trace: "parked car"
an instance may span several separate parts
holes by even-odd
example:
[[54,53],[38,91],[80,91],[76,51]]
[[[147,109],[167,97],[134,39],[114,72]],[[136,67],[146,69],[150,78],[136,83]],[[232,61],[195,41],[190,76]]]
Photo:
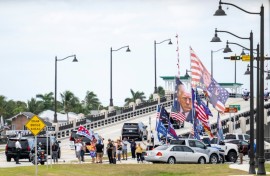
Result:
[[131,139],[142,141],[143,139],[147,139],[148,133],[146,129],[148,127],[146,126],[141,122],[137,123],[124,123],[122,129],[122,139],[127,138],[128,140]]
[[[62,157],[61,156],[61,147],[60,145],[61,141],[57,141],[55,136],[52,136],[48,137],[48,155],[50,155],[51,147],[52,144],[55,143],[57,144],[59,149],[58,152],[58,158]],[[41,144],[41,149],[45,151],[46,154],[47,152],[47,137],[45,136],[37,136],[37,143],[38,145],[41,141],[42,146]]]
[[236,144],[238,147],[239,149],[240,143],[241,142],[242,142],[243,148],[243,154],[246,155],[248,154],[248,149],[249,143],[243,140],[234,139],[232,140],[225,140],[225,143],[229,143]]
[[210,145],[212,147],[217,147],[224,151],[225,160],[229,162],[234,162],[234,164],[237,160],[238,154],[238,146],[235,144],[229,143],[225,143],[222,141],[221,140],[218,144],[218,139],[215,137],[210,140],[211,139],[207,136],[203,136],[202,139],[202,140],[206,145]]
[[[6,160],[8,162],[10,162],[12,157],[15,161],[17,154],[15,144],[18,138],[17,137],[15,138],[9,138],[7,142],[5,150]],[[33,144],[33,140],[29,138],[23,138],[23,137],[19,139],[20,145],[21,143],[22,148],[20,156],[20,159],[28,159],[30,163],[30,159],[29,155],[31,150],[31,145]]]
[[232,133],[227,133],[226,135],[225,133],[224,140],[224,141],[227,140],[237,139],[238,140],[245,140],[247,143],[250,139],[250,136],[247,134]]
[[160,162],[172,164],[179,163],[197,163],[204,164],[209,162],[209,158],[207,154],[202,153],[194,151],[194,150],[187,146],[183,145],[161,145],[163,146],[159,146],[153,150],[146,151],[146,153],[144,157],[146,161],[156,163]]
[[170,144],[175,145],[183,145],[191,147],[191,148],[197,152],[203,153],[208,155],[210,163],[215,164],[220,162],[220,157],[219,150],[215,148],[207,147],[204,143],[200,141],[195,139],[186,138],[182,138],[178,140],[172,140],[171,139]]

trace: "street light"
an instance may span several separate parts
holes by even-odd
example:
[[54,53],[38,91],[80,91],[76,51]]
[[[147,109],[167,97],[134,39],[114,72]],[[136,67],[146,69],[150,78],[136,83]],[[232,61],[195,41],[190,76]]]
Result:
[[251,30],[250,35],[251,36],[244,38],[245,37],[240,37],[230,32],[226,31],[218,31],[216,28],[215,30],[215,35],[211,41],[212,42],[219,42],[221,41],[219,37],[217,35],[218,32],[225,33],[227,33],[236,37],[240,39],[248,39],[250,42],[250,81],[250,120],[250,164],[249,173],[255,173],[254,153],[254,97],[253,82],[254,84],[253,77],[253,33]]
[[[226,14],[224,10],[222,10],[222,4],[233,6],[248,14],[260,15],[260,51],[261,49],[260,56],[260,68],[264,68],[264,6],[262,5],[259,13],[250,12],[243,9],[233,4],[229,3],[223,2],[220,0],[219,3],[219,7],[217,11],[215,12],[214,16],[225,16]],[[260,175],[265,175],[266,173],[265,169],[264,146],[264,130],[260,130],[258,134],[259,138],[257,142],[258,156],[259,154],[258,163],[258,169],[257,174]],[[261,69],[260,72],[258,82],[260,79],[261,83],[257,82],[257,84],[260,84],[260,102],[259,113],[261,117],[264,117],[264,106],[263,108],[264,100],[264,93],[263,95],[264,89],[264,78],[263,69]],[[259,128],[262,129],[264,128],[264,118],[260,118],[259,120],[258,118],[259,124]],[[249,173],[252,174],[256,173],[254,168],[250,167],[254,165],[250,164]]]
[[57,61],[62,61],[71,57],[73,57],[73,61],[71,62],[78,62],[77,58],[76,60],[76,55],[71,55],[69,56],[68,56],[62,59],[57,59],[57,56],[55,56],[55,91],[54,104],[55,108],[54,109],[54,121],[52,122],[56,123],[58,122],[57,115]]
[[[213,79],[213,53],[218,52],[224,49],[225,48],[220,48],[222,49],[219,49],[215,51],[211,50],[211,75]],[[223,50],[223,52],[224,52],[224,51]]]
[[156,76],[156,45],[159,44],[163,43],[164,42],[169,41],[168,45],[172,45],[171,39],[168,39],[164,40],[160,42],[156,42],[156,39],[154,42],[154,63],[155,77],[155,83],[154,92],[156,95],[157,91],[157,83],[156,79],[157,81]]
[[118,51],[124,48],[127,48],[126,52],[131,52],[130,48],[129,50],[129,45],[125,46],[124,46],[118,49],[114,50],[113,50],[111,46],[110,51],[110,107],[113,107],[113,103],[112,92],[112,52],[114,51]]

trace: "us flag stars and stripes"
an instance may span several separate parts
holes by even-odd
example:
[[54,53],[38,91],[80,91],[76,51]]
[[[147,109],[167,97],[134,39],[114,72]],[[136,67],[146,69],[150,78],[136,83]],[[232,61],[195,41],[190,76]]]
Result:
[[77,134],[84,136],[90,139],[91,141],[92,139],[92,134],[88,131],[90,130],[87,130],[84,126],[80,125],[78,129]]

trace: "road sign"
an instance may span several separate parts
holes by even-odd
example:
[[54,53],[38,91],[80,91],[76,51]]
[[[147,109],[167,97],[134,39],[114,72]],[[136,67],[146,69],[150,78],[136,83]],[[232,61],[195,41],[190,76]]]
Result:
[[55,127],[53,126],[47,126],[46,129],[47,127],[47,131],[55,131]]
[[238,111],[240,111],[241,107],[240,109],[240,105],[229,105],[229,108],[237,108]]
[[34,115],[26,124],[25,126],[31,131],[34,136],[35,136],[42,131],[44,127],[46,127],[45,123],[36,115]]
[[242,55],[242,61],[250,61],[250,56],[248,55]]
[[237,108],[233,107],[232,108],[230,107],[225,107],[225,111],[223,112],[228,113],[237,113],[238,112]]

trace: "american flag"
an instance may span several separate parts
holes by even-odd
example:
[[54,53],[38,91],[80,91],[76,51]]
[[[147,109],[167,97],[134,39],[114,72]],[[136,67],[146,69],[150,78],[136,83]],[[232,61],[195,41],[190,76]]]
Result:
[[228,91],[220,86],[211,76],[208,71],[204,66],[193,50],[190,47],[191,61],[191,83],[193,88],[198,87],[202,88],[207,94],[211,104],[212,104],[214,108],[221,112],[224,112],[225,108],[225,104],[229,96],[229,95]]
[[209,109],[200,98],[198,94],[197,90],[196,90],[195,103],[194,103],[196,114],[196,118],[198,118],[203,124],[207,124],[209,120],[209,119],[208,115],[212,115],[211,111]]
[[88,131],[90,130],[87,130],[84,126],[80,125],[78,129],[77,134],[84,136],[90,139],[91,141],[92,139],[92,134]]
[[185,121],[186,118],[184,114],[180,112],[176,112],[176,111],[174,107],[172,107],[170,115],[173,119],[181,122],[181,123]]

